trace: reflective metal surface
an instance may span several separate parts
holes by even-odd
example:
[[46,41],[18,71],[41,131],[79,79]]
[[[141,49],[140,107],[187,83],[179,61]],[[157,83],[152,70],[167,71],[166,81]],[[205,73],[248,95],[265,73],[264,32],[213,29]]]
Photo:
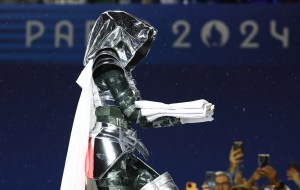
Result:
[[170,173],[165,172],[165,173],[161,175],[149,183],[147,184],[142,188],[139,190],[178,190],[178,188],[175,184],[172,178],[169,174]]
[[94,150],[94,179],[98,179],[102,178],[105,174],[122,156],[127,156],[124,154],[132,153],[136,148],[146,159],[148,156],[148,151],[144,145],[137,138],[136,132],[133,130],[126,129],[114,126],[110,124],[108,127],[103,127],[100,132],[95,139]]
[[[102,52],[108,52],[104,50],[109,49],[116,53],[118,57],[114,57],[119,61],[120,66],[128,71],[132,70],[137,63],[144,57],[146,56],[152,43],[156,36],[157,30],[146,22],[137,18],[130,14],[122,11],[108,11],[101,14],[101,15],[97,20],[95,24],[90,33],[89,39],[84,59],[84,65],[86,65],[89,60],[93,60]],[[115,56],[112,53],[111,56]]]

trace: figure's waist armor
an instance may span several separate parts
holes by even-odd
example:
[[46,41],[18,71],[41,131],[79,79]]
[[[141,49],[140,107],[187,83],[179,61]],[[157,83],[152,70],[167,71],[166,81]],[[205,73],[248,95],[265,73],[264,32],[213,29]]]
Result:
[[111,125],[107,125],[102,123],[102,127],[100,133],[96,136],[95,140],[94,149],[94,179],[101,179],[110,168],[122,157],[132,153],[135,149],[145,157],[143,158],[147,158],[149,154],[147,149],[142,142],[137,139],[136,131],[128,129],[126,129]]
[[97,118],[97,122],[107,123],[110,124],[123,128],[128,129],[129,127],[128,121],[125,119],[123,114],[119,108],[120,107],[114,106],[105,106],[101,107],[97,107],[95,113]]

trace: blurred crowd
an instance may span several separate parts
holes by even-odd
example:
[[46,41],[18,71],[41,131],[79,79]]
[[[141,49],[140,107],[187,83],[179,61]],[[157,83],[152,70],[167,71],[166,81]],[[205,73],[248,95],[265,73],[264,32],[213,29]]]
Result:
[[[297,165],[294,163],[290,163],[290,164],[286,171],[286,179],[280,179],[275,168],[270,165],[270,154],[258,154],[258,166],[253,172],[251,176],[247,179],[243,174],[243,157],[244,155],[241,141],[236,141],[231,148],[229,155],[229,166],[228,171],[207,171],[201,187],[202,190],[291,190],[285,183],[286,180],[291,180],[300,190],[300,174]],[[196,183],[188,182],[186,185],[186,190],[198,190]]]
[[215,3],[270,3],[274,4],[283,3],[293,3],[300,2],[300,0],[0,0],[0,3],[32,3],[53,4],[76,4],[97,3],[111,3],[128,4],[132,3],[132,4],[136,3],[137,4],[181,4],[200,3],[204,3],[208,4]]

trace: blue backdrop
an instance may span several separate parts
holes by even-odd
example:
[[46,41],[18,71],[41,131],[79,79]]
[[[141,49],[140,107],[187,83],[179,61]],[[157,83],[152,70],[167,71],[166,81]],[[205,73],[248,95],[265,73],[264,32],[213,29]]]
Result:
[[87,6],[0,5],[0,105],[1,120],[0,143],[0,189],[18,190],[25,189],[53,190],[59,188],[73,118],[80,93],[80,89],[75,82],[83,67],[82,63],[87,35],[92,24],[102,11],[113,9],[125,10],[148,21],[158,29],[158,36],[148,56],[133,72],[144,99],[169,103],[204,98],[216,105],[215,120],[209,123],[195,124],[172,128],[142,130],[138,128],[138,134],[150,151],[150,159],[148,163],[159,172],[169,171],[180,188],[184,190],[186,181],[196,181],[200,189],[206,170],[227,170],[229,149],[234,140],[242,140],[244,144],[244,153],[245,177],[249,177],[257,166],[257,153],[267,153],[271,154],[271,163],[278,172],[281,179],[288,183],[293,190],[295,185],[286,181],[285,172],[290,161],[300,161],[299,139],[300,71],[299,61],[300,40],[299,5],[287,6],[202,5],[182,6],[111,6],[99,5]]
[[298,12],[300,4],[286,6],[229,5],[175,6],[107,6],[103,5],[99,6],[91,5],[81,6],[45,6],[41,5],[21,6],[0,5],[0,12],[0,45],[1,51],[0,58],[2,63],[15,63],[21,60],[27,60],[31,63],[61,63],[76,64],[81,63],[88,34],[94,22],[103,11],[113,9],[128,11],[140,18],[148,21],[159,30],[159,34],[149,57],[147,61],[152,64],[185,64],[189,63],[196,64],[248,64],[259,63],[263,64],[293,62],[300,56],[298,52],[300,42]]

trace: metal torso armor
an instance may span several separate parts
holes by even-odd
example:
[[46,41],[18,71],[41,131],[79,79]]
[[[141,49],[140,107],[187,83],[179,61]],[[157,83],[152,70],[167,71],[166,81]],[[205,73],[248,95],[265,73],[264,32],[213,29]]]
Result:
[[133,103],[137,98],[134,92],[136,92],[132,88],[136,89],[133,82],[128,86],[129,80],[122,72],[114,72],[107,75],[104,74],[104,77],[99,77],[95,76],[95,82],[98,87],[98,92],[94,93],[100,97],[96,98],[95,105],[100,104],[96,109],[97,122],[102,125],[98,135],[95,137],[94,154],[94,179],[100,179],[121,159],[126,159],[136,148],[145,157],[149,156],[146,148],[137,138],[136,132],[130,127],[130,118],[125,114],[128,112],[130,116],[134,109],[133,105],[125,103],[119,99],[122,99],[126,102],[128,98]]

